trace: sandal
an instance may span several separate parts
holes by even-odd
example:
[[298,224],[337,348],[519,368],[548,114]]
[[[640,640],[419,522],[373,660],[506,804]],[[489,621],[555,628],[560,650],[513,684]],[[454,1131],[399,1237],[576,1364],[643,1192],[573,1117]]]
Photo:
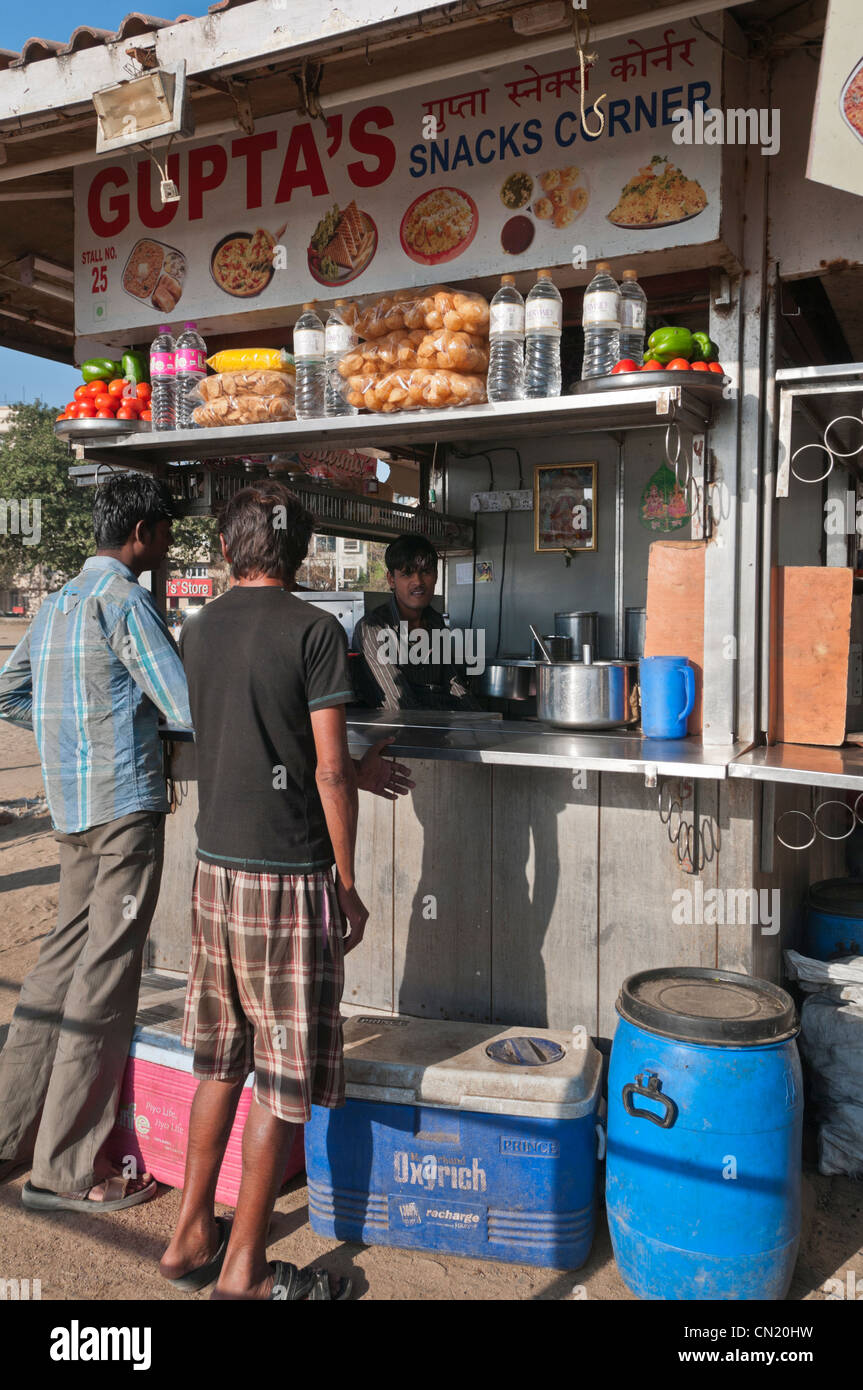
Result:
[[351,1278],[336,1278],[331,1288],[329,1273],[325,1270],[316,1270],[313,1288],[308,1297],[308,1301],[343,1301],[348,1300],[353,1286]]
[[205,1263],[183,1275],[166,1281],[174,1287],[188,1292],[198,1292],[217,1279],[223,1265],[231,1232],[231,1220],[217,1215],[215,1219],[221,1236],[221,1241],[214,1255]]
[[[30,1182],[25,1183],[22,1192],[22,1203],[27,1209],[45,1212],[85,1210],[97,1215],[110,1213],[146,1202],[156,1195],[158,1185],[152,1177],[147,1185],[136,1191],[129,1192],[129,1185],[141,1180],[114,1175],[98,1182],[80,1193],[59,1193],[36,1187]],[[91,1199],[89,1193],[99,1186],[104,1187],[104,1196],[102,1200]]]
[[311,1296],[316,1280],[317,1272],[308,1267],[300,1270],[294,1265],[277,1259],[272,1266],[274,1273],[274,1285],[269,1297],[269,1301],[301,1301]]

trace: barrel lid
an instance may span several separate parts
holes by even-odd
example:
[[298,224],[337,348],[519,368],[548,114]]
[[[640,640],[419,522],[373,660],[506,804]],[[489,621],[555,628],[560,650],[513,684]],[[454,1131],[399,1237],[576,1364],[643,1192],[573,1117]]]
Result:
[[839,915],[863,917],[863,880],[845,877],[820,881],[809,886],[807,897],[808,905],[814,909]]
[[643,971],[631,976],[623,983],[617,1002],[619,1015],[631,1023],[668,1038],[720,1046],[751,1046],[776,1042],[792,1036],[798,1031],[795,1006],[788,993],[776,985],[735,972],[681,966]]

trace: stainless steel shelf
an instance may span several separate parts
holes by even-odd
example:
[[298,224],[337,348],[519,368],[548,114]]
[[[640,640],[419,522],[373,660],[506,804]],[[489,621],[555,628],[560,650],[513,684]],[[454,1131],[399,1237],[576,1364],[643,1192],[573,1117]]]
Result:
[[673,419],[685,428],[701,432],[711,423],[712,403],[699,397],[697,389],[676,383],[661,387],[615,388],[590,394],[444,410],[434,410],[197,430],[155,432],[104,442],[95,440],[78,444],[79,457],[91,461],[145,468],[178,461],[225,458],[284,452],[308,446],[359,447],[400,445],[531,435],[663,427]]
[[828,787],[856,791],[863,791],[863,748],[854,746],[826,747],[803,745],[777,744],[770,746],[759,746],[737,757],[728,767],[728,776],[761,781],[791,783],[798,785]]

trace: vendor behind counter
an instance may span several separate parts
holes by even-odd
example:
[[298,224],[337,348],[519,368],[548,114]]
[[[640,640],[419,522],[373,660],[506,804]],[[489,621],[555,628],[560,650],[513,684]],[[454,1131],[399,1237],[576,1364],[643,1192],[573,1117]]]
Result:
[[[358,701],[371,708],[390,710],[481,710],[481,705],[470,692],[464,668],[449,660],[449,634],[442,617],[431,606],[438,573],[439,556],[434,546],[425,536],[401,535],[385,551],[386,578],[391,592],[389,598],[360,621],[355,630],[351,648],[359,654],[352,671]],[[422,630],[427,636],[426,642],[410,641],[411,635]]]

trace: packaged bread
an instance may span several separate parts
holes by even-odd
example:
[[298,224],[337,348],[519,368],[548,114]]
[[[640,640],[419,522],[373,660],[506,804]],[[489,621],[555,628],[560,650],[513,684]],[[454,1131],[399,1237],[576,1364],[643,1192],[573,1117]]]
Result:
[[198,427],[213,427],[258,424],[293,420],[295,416],[293,395],[283,394],[267,395],[242,393],[235,395],[219,394],[205,401],[194,409],[192,417]]
[[391,413],[398,411],[480,404],[486,401],[485,377],[438,369],[415,368],[410,370],[396,370],[382,374],[356,374],[348,378],[345,387],[346,398],[350,404],[376,412]]
[[464,373],[475,374],[487,372],[489,361],[487,339],[478,335],[443,328],[424,336],[417,349],[417,362],[420,367],[450,369]]
[[401,329],[447,330],[487,336],[489,325],[489,303],[483,296],[470,292],[453,290],[445,286],[434,286],[427,289],[403,290],[380,296],[364,305],[352,304],[344,306],[341,311],[344,322],[349,323],[361,338],[373,339]]
[[233,397],[244,395],[273,396],[287,397],[292,401],[294,396],[295,380],[294,375],[281,371],[252,369],[239,371],[227,371],[203,378],[196,388],[198,397],[205,402],[212,401],[222,396]]
[[400,329],[376,338],[361,342],[342,354],[337,365],[339,373],[345,378],[356,374],[382,372],[397,366],[410,368],[418,365],[417,350],[426,335],[423,329],[408,330]]

